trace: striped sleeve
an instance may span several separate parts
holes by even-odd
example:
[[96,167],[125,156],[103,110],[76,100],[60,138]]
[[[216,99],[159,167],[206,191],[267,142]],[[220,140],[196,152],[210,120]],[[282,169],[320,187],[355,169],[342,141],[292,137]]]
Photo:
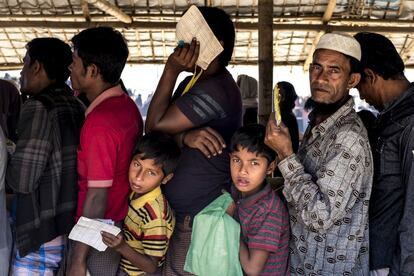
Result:
[[168,224],[168,222],[164,219],[155,219],[157,220],[152,220],[147,223],[143,225],[142,232],[142,238],[141,240],[144,252],[144,254],[156,257],[163,257],[167,251],[169,240],[171,236],[172,232],[172,226]]
[[222,107],[222,101],[221,97],[214,95],[214,91],[205,91],[199,88],[193,88],[190,92],[179,98],[175,102],[176,105],[180,110],[194,125],[198,126],[208,122],[212,120],[224,118],[226,115],[224,110]]
[[279,200],[270,208],[263,210],[262,214],[253,218],[250,225],[250,230],[248,236],[248,245],[249,249],[259,249],[275,253],[278,253],[283,248],[287,248],[289,239],[288,235],[285,234],[289,232],[289,226],[288,217],[282,202],[283,201]]

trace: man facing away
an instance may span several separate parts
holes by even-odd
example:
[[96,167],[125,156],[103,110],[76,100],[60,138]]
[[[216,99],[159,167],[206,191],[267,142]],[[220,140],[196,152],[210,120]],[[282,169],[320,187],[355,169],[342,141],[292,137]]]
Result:
[[74,224],[74,219],[77,195],[76,151],[79,143],[79,136],[84,117],[84,107],[73,95],[72,91],[65,83],[69,75],[68,67],[71,62],[71,50],[69,45],[56,38],[36,38],[28,43],[20,80],[21,84],[21,92],[30,96],[22,107],[17,128],[18,137],[14,154],[12,154],[8,163],[6,178],[7,185],[14,191],[16,208],[15,220],[17,253],[12,263],[11,275],[22,275],[32,274],[49,275],[57,271],[63,254],[66,238]]
[[[102,218],[111,220],[119,226],[127,214],[129,189],[128,172],[132,152],[137,139],[142,133],[143,125],[141,116],[134,102],[124,92],[120,84],[120,77],[128,56],[128,50],[126,42],[120,32],[108,27],[99,27],[85,30],[74,36],[72,40],[74,46],[73,61],[70,66],[73,89],[80,91],[85,94],[90,103],[85,114],[85,121],[81,131],[78,153],[78,184],[79,190],[76,217],[84,216],[90,218]],[[91,249],[88,245],[75,241],[69,264],[69,275],[81,276],[86,274],[87,268],[92,275],[116,275],[120,258],[119,253],[110,248],[103,252]]]
[[411,275],[414,271],[414,174],[413,161],[414,139],[414,85],[408,81],[404,74],[404,63],[391,41],[387,38],[379,34],[363,32],[355,35],[361,46],[362,51],[361,66],[362,78],[357,87],[361,97],[380,111],[374,127],[374,142],[372,146],[374,161],[374,178],[369,211],[370,219],[369,231],[370,235],[370,267],[372,275]]
[[349,95],[349,89],[356,86],[360,79],[358,65],[361,55],[359,43],[352,37],[333,33],[322,36],[314,52],[309,74],[312,97],[315,106],[310,117],[310,123],[297,154],[294,154],[288,130],[283,124],[277,127],[272,115],[267,126],[267,142],[278,154],[280,161],[278,166],[285,180],[283,192],[288,202],[292,235],[290,242],[290,270],[292,274],[315,275],[368,275],[368,209],[372,180],[372,159],[367,134],[362,122],[353,108],[354,104],[353,100]]
[[21,107],[21,97],[19,92],[16,86],[11,82],[0,78],[0,124],[7,139],[11,140],[15,143],[17,139],[16,134],[16,129],[19,115]]

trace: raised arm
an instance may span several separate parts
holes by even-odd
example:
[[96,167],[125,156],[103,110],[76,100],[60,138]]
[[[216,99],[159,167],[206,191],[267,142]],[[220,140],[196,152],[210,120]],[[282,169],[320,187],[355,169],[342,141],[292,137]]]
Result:
[[176,134],[193,127],[192,122],[182,113],[178,107],[171,103],[171,98],[175,84],[179,74],[184,71],[192,71],[199,55],[199,44],[194,38],[190,45],[186,44],[183,48],[177,47],[168,59],[161,77],[149,107],[146,120],[145,128],[147,132],[154,130],[165,132],[171,134]]
[[[285,180],[284,194],[287,201],[293,204],[299,213],[302,219],[305,224],[316,229],[328,229],[337,221],[344,218],[348,210],[352,208],[356,201],[361,199],[357,196],[370,191],[368,178],[372,180],[372,158],[371,158],[368,145],[363,143],[358,133],[351,131],[344,133],[338,134],[336,140],[329,149],[326,149],[326,155],[323,163],[315,173],[315,178],[312,177],[296,155],[291,151],[291,147],[286,146],[286,135],[287,129],[269,125],[275,122],[269,119],[266,137],[269,145],[275,149],[278,153],[281,152],[282,158],[278,166]],[[283,147],[289,149],[288,154],[283,152]]]

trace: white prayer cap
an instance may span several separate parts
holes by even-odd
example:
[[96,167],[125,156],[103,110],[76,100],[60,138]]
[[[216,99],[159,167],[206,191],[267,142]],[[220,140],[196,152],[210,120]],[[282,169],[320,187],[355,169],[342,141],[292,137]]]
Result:
[[359,42],[353,37],[345,34],[333,33],[325,33],[320,39],[315,49],[315,50],[320,49],[326,49],[336,51],[341,53],[355,58],[359,61],[361,60],[361,48]]

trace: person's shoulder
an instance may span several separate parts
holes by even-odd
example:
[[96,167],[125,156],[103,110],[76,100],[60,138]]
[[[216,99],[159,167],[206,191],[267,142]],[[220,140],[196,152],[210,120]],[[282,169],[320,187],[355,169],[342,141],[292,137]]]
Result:
[[171,209],[165,197],[162,193],[155,198],[151,200],[146,201],[142,207],[149,216],[150,219],[146,222],[150,223],[150,221],[162,221],[166,220],[165,215],[163,215],[167,212],[171,212]]
[[285,213],[287,212],[285,204],[283,201],[276,192],[272,189],[270,189],[268,193],[262,197],[253,205],[258,211],[257,215],[262,215],[266,216],[271,213],[276,212],[280,212]]
[[21,113],[23,114],[32,112],[37,111],[47,111],[45,104],[40,100],[36,97],[30,97],[23,104]]
[[369,144],[368,135],[367,131],[362,121],[356,113],[354,112],[345,117],[341,122],[334,125],[334,132],[331,136],[332,141],[333,139],[334,144],[339,145],[344,148],[353,149],[359,151],[363,148],[369,148]]
[[[210,77],[204,81],[200,82],[198,87],[194,87],[201,90],[205,90],[207,91],[220,93],[227,92],[236,91],[240,93],[237,85],[232,76],[227,70],[228,69],[223,69],[223,70],[215,75]],[[229,88],[233,88],[234,89],[229,89]]]
[[107,115],[108,116],[112,116],[114,120],[115,118],[114,113],[116,113],[120,116],[115,116],[117,117],[125,119],[125,117],[136,118],[139,114],[139,110],[137,106],[133,100],[128,96],[128,95],[124,94],[119,96],[107,99],[110,101],[105,101],[102,103],[102,107]]
[[272,189],[269,193],[268,205],[270,213],[271,212],[276,213],[280,215],[287,215],[287,213],[288,213],[286,204],[276,191]]

